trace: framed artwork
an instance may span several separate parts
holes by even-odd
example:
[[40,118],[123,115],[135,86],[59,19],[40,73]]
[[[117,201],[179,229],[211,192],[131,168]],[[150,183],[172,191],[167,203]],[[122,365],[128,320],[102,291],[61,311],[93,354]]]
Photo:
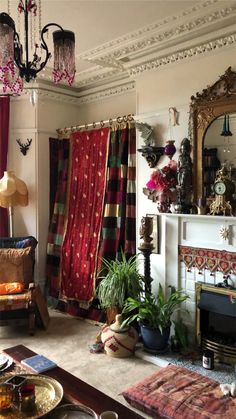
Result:
[[153,241],[152,242],[154,247],[152,253],[157,254],[159,254],[159,216],[156,214],[146,214],[147,217],[152,217],[153,219],[153,232],[151,236],[153,239]]

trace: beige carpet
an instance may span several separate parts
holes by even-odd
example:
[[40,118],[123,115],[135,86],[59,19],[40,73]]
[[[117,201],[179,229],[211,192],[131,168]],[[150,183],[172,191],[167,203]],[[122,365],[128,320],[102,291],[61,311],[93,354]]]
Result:
[[96,336],[100,331],[100,325],[93,324],[52,310],[50,312],[51,320],[47,331],[37,329],[35,336],[28,336],[26,327],[19,327],[15,328],[7,327],[0,327],[0,349],[2,350],[11,346],[22,344],[34,351],[48,357],[57,363],[61,367],[120,402],[126,404],[122,396],[119,395],[123,390],[132,384],[142,379],[161,368],[157,366],[135,357],[125,358],[113,358],[101,353],[92,355],[89,351],[88,345],[94,343]]

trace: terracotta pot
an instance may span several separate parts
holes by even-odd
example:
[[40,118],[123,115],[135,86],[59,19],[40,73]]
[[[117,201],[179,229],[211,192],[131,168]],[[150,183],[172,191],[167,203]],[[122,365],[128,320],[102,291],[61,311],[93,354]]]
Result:
[[110,307],[106,309],[106,323],[109,325],[115,322],[116,318],[116,315],[121,313],[121,311],[119,307]]

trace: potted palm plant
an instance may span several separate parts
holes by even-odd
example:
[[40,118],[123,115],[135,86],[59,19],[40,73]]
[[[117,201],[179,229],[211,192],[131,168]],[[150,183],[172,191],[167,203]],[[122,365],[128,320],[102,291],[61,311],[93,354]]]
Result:
[[98,298],[103,309],[106,309],[107,315],[107,323],[109,324],[114,320],[117,313],[121,313],[125,302],[128,297],[138,299],[143,289],[144,280],[142,275],[138,271],[138,267],[137,254],[127,260],[124,253],[121,251],[121,260],[110,260],[102,258],[103,266],[102,272],[106,272],[98,286],[97,293]]
[[122,327],[124,327],[137,320],[140,324],[140,328],[141,334],[145,348],[151,352],[156,352],[165,350],[167,346],[170,333],[171,320],[173,314],[188,297],[188,296],[183,290],[170,286],[170,295],[166,297],[161,284],[159,284],[158,293],[154,295],[146,293],[144,298],[128,298],[124,306],[122,313],[123,318]]

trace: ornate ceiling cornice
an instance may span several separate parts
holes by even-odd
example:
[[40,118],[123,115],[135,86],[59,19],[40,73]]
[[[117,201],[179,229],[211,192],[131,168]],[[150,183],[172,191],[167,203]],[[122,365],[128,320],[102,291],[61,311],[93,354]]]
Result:
[[108,89],[103,89],[97,92],[91,93],[78,98],[78,103],[81,104],[89,103],[93,102],[107,98],[111,96],[115,96],[130,92],[134,90],[135,88],[135,80],[130,82],[118,85],[114,87],[106,88]]
[[[93,56],[102,55],[106,54],[106,51],[111,50],[118,49],[122,51],[126,42],[131,44],[126,48],[133,47],[132,41],[135,45],[138,39],[145,37],[147,45],[154,41],[155,39],[154,33],[164,27],[170,26],[171,27],[177,22],[184,19],[188,16],[194,14],[204,11],[202,18],[205,22],[209,21],[214,18],[211,16],[204,19],[205,13],[205,9],[217,4],[220,0],[210,0],[201,2],[190,8],[184,11],[178,15],[170,16],[162,20],[159,20],[147,26],[143,27],[136,31],[134,31],[116,39],[112,40],[84,53],[77,56],[77,59],[90,60]],[[190,25],[187,21],[186,25],[186,29],[190,29],[190,27],[194,27],[201,24],[200,19],[196,18],[194,24],[194,20]],[[178,28],[176,34],[185,28],[178,24],[177,27]],[[230,8],[227,9],[229,10],[221,12],[219,18],[222,14],[224,15],[229,13]],[[165,36],[166,27],[161,37]],[[145,46],[141,42],[139,45],[140,47]],[[177,29],[173,29],[174,32]],[[217,17],[215,15],[214,19]]]
[[[109,97],[116,96],[126,93],[134,91],[135,87],[135,81],[128,81],[128,82],[113,86],[109,86],[109,87],[98,90],[92,89],[81,94],[77,95],[77,97],[69,94],[68,89],[59,88],[54,85],[50,85],[40,82],[34,85],[33,90],[35,90],[37,95],[42,99],[46,99],[75,105],[80,106],[80,105],[98,101]],[[32,87],[28,87],[30,88],[25,89],[23,95],[11,98],[14,101],[18,101],[27,100],[32,91]]]
[[[143,28],[131,34],[102,45],[95,49],[88,51],[84,54],[77,56],[78,60],[82,59],[91,62],[101,60],[99,62],[110,63],[114,62],[114,67],[116,61],[126,62],[130,61],[135,54],[139,56],[148,54],[160,48],[164,49],[171,40],[174,40],[174,44],[177,45],[182,41],[183,36],[187,36],[189,40],[196,37],[196,31],[207,29],[208,28],[211,33],[214,25],[214,30],[219,29],[222,25],[226,25],[226,19],[230,23],[235,22],[236,12],[236,2],[225,2],[225,6],[219,5],[217,0],[213,0],[198,5],[183,13],[179,16],[173,16],[165,20]],[[217,8],[212,11],[212,4]],[[186,16],[191,18],[186,22]],[[232,3],[228,7],[227,3]],[[210,11],[205,10],[210,7]],[[191,17],[191,14],[196,15]],[[199,13],[201,10],[201,16]]]
[[[91,67],[84,71],[78,73],[72,90],[81,103],[87,103],[99,99],[113,95],[115,91],[125,92],[124,86],[129,82],[142,73],[185,60],[199,55],[211,53],[216,49],[234,46],[236,39],[236,1],[227,0],[223,2],[219,0],[203,1],[175,16],[171,16],[139,30],[128,34],[80,55],[76,57],[78,70],[80,60],[90,61]],[[51,72],[49,68],[44,74],[44,80],[48,83],[51,79]]]
[[187,59],[200,55],[205,54],[220,48],[230,46],[236,43],[236,33],[231,35],[224,37],[205,43],[196,46],[191,48],[185,49],[176,53],[171,54],[134,67],[129,70],[129,74],[132,76],[136,76],[146,71],[154,70],[160,67]]

